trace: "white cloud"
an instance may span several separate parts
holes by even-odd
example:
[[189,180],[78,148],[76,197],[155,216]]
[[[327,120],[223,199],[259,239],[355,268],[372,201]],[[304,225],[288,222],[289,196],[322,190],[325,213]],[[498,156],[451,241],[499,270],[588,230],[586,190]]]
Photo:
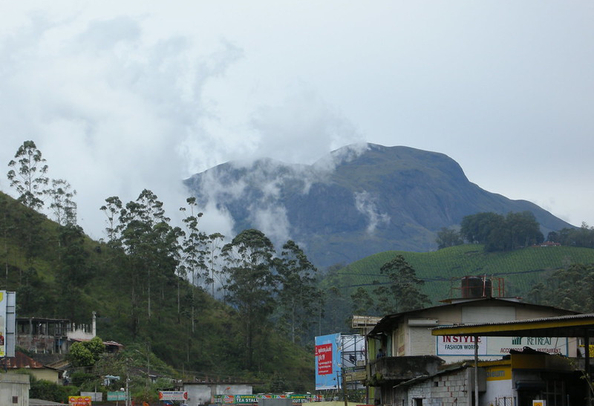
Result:
[[[587,187],[594,172],[594,160],[590,159],[594,127],[594,78],[591,73],[594,51],[587,45],[594,41],[594,6],[586,2],[562,3],[551,0],[465,2],[456,0],[442,4],[381,0],[371,3],[259,0],[243,4],[223,0],[214,2],[107,0],[100,2],[22,0],[5,6],[0,14],[0,124],[3,130],[0,164],[5,166],[23,140],[34,139],[48,160],[52,177],[67,179],[76,190],[83,227],[99,238],[104,221],[98,208],[106,197],[118,194],[124,201],[135,199],[142,189],[149,188],[165,201],[171,216],[186,199],[178,180],[230,160],[269,157],[287,162],[311,164],[339,146],[369,142],[388,146],[401,145],[445,153],[460,163],[469,179],[485,189],[510,197],[530,199],[579,226],[582,220],[594,225],[593,198]],[[224,229],[230,229],[228,214],[212,213]],[[0,178],[0,189],[9,191],[7,180]],[[325,163],[331,169],[336,162],[324,159],[317,167]]]
[[355,192],[355,206],[358,211],[366,217],[368,223],[365,231],[369,234],[373,234],[378,226],[385,224],[389,224],[390,220],[390,216],[386,213],[381,213],[377,207],[377,198],[365,190],[361,192]]

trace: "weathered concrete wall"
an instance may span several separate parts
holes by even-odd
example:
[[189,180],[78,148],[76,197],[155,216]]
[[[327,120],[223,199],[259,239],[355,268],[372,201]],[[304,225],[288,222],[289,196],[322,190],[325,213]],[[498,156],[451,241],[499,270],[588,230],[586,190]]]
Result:
[[465,370],[461,370],[457,372],[432,378],[409,387],[395,388],[392,403],[394,405],[416,405],[415,400],[420,398],[423,406],[464,406],[472,404],[469,395],[471,389],[467,384],[467,374]]
[[29,406],[29,393],[30,385],[29,376],[25,374],[4,373],[0,373],[0,405]]

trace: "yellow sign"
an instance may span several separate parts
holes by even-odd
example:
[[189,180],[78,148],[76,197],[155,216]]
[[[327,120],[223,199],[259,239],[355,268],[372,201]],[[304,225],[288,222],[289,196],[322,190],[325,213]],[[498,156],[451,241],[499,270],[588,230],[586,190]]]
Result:
[[72,406],[91,406],[92,404],[92,400],[90,396],[69,396],[69,405]]
[[511,367],[493,367],[489,368],[486,368],[487,378],[486,376],[487,381],[506,380],[511,380]]
[[544,400],[533,400],[533,401],[532,405],[535,406],[546,406],[546,401]]

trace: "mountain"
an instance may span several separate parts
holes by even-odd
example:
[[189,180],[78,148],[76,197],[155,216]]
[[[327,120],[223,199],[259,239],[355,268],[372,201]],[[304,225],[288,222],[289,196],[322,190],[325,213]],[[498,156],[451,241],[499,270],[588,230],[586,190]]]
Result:
[[186,180],[185,184],[203,207],[214,207],[233,220],[233,231],[237,233],[246,228],[258,228],[278,244],[291,238],[303,247],[310,260],[319,267],[350,263],[373,254],[390,250],[414,251],[421,252],[436,249],[435,236],[439,228],[459,225],[464,216],[481,212],[501,213],[531,211],[540,223],[544,236],[550,231],[572,226],[531,202],[511,199],[484,190],[469,181],[460,166],[446,155],[402,146],[388,147],[372,144],[359,144],[338,149],[312,165],[291,165],[265,158],[254,162],[229,162],[197,174]]

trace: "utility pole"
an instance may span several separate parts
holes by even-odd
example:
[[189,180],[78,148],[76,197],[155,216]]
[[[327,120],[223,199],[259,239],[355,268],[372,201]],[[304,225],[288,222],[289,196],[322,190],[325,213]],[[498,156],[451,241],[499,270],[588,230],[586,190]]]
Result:
[[127,374],[126,379],[126,397],[125,404],[126,406],[130,406],[130,402],[129,387],[129,377]]

